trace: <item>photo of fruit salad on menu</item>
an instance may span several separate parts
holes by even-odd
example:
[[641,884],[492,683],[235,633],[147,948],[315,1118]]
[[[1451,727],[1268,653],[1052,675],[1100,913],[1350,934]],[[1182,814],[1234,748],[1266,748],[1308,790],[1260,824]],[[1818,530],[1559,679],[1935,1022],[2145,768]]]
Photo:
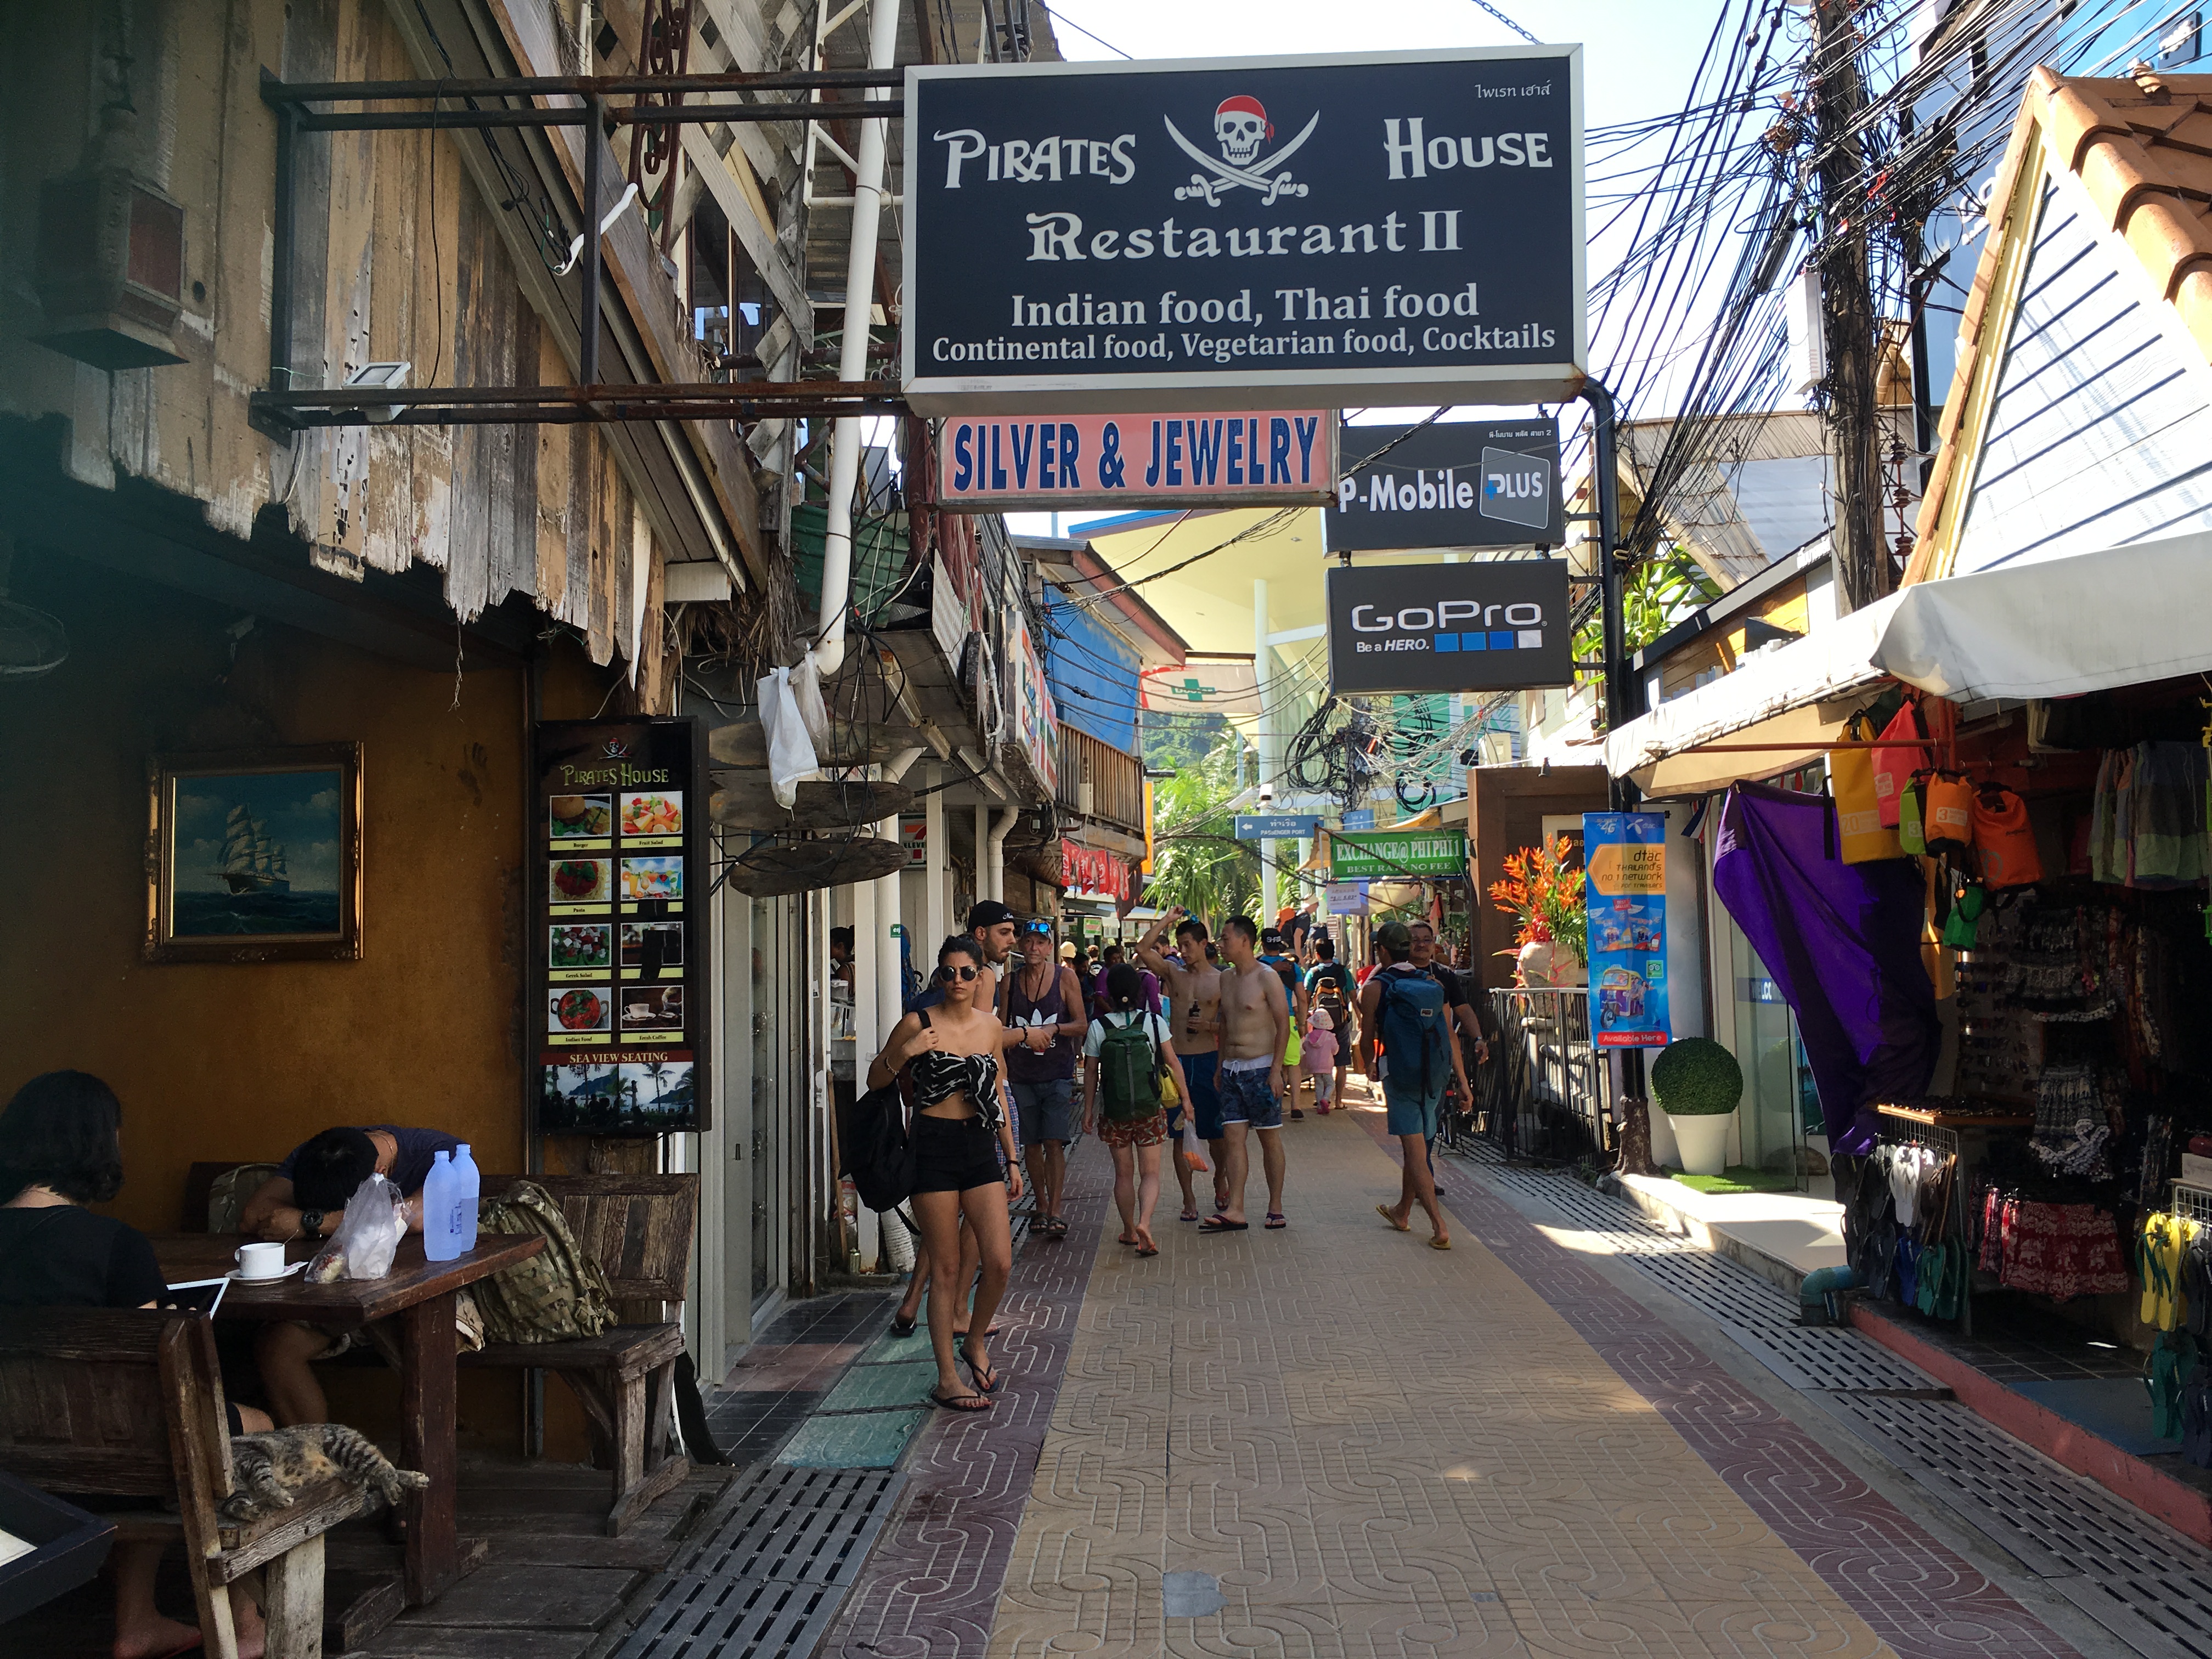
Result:
[[585,905],[607,902],[611,894],[612,860],[606,859],[568,859],[553,861],[549,872],[549,902],[556,904]]
[[622,860],[622,876],[624,898],[630,900],[675,900],[683,898],[683,860],[680,856],[630,857]]
[[607,837],[612,823],[612,797],[602,794],[553,795],[548,802],[551,838],[556,841]]
[[608,923],[556,926],[550,929],[549,966],[556,969],[576,969],[611,966],[612,930]]
[[683,829],[683,793],[679,791],[630,793],[622,795],[622,832],[625,837],[680,836]]
[[611,1030],[612,999],[608,988],[574,988],[549,991],[549,1030],[555,1033],[601,1032]]

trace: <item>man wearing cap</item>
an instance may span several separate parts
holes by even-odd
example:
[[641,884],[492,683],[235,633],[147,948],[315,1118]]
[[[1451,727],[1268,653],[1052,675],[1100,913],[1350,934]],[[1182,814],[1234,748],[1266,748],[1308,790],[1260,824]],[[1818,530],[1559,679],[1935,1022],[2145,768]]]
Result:
[[[1413,934],[1404,922],[1393,920],[1376,930],[1374,939],[1381,961],[1359,996],[1359,1044],[1363,1070],[1371,1080],[1379,1070],[1387,1111],[1387,1132],[1400,1139],[1402,1151],[1401,1193],[1396,1205],[1377,1205],[1377,1209],[1396,1231],[1410,1231],[1410,1213],[1416,1202],[1427,1212],[1432,1225],[1431,1248],[1449,1249],[1449,1227],[1436,1194],[1427,1146],[1436,1133],[1446,1079],[1425,1058],[1419,1045],[1403,1050],[1406,1031],[1416,1019],[1432,1020],[1435,1041],[1449,1057],[1451,1075],[1465,1096],[1467,1084],[1458,1042],[1452,1036],[1450,994],[1426,970],[1413,964]],[[1407,988],[1407,981],[1420,981],[1425,994],[1419,995]],[[1379,1069],[1376,1062],[1377,1040],[1386,1044]],[[1394,996],[1405,999],[1394,1009],[1389,1005]]]
[[[975,1006],[994,1006],[999,981],[1018,937],[1015,913],[1001,902],[986,899],[976,903],[966,915],[966,931],[976,939],[983,952],[984,966],[975,989]],[[908,1006],[907,1012],[937,1006],[944,1001],[943,987],[934,982]]]

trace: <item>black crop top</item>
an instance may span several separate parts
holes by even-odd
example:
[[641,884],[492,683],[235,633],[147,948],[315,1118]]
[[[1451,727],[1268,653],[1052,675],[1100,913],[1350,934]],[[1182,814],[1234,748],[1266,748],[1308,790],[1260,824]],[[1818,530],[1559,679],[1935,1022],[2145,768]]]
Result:
[[965,1092],[976,1106],[985,1127],[995,1133],[1001,1121],[1001,1105],[998,1086],[998,1060],[990,1054],[957,1055],[941,1051],[925,1051],[915,1055],[910,1064],[917,1110],[939,1104],[956,1094]]

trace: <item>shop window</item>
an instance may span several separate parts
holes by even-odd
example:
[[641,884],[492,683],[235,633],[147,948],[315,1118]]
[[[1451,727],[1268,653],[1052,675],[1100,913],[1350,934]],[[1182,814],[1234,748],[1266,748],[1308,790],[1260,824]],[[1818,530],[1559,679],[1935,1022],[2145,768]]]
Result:
[[1730,919],[1729,930],[1735,1022],[1734,1049],[1745,1076],[1745,1097],[1739,1115],[1742,1164],[1764,1171],[1796,1175],[1803,1188],[1808,1163],[1805,1140],[1825,1133],[1817,1093],[1794,1015],[1766,967],[1739,927]]
[[775,311],[764,282],[713,198],[705,197],[696,207],[686,240],[689,246],[689,297],[694,336],[711,380],[721,383],[763,380],[769,374],[757,357],[759,344],[775,321]]

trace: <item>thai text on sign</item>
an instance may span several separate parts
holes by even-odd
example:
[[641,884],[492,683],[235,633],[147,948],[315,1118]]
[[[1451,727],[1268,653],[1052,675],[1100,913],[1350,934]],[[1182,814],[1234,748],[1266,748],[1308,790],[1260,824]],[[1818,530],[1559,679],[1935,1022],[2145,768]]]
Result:
[[1279,414],[1091,415],[945,421],[939,441],[938,504],[948,512],[995,510],[1015,502],[1048,507],[1232,504],[1239,501],[1324,502],[1332,499],[1336,458],[1336,422],[1327,410],[1291,411]]

